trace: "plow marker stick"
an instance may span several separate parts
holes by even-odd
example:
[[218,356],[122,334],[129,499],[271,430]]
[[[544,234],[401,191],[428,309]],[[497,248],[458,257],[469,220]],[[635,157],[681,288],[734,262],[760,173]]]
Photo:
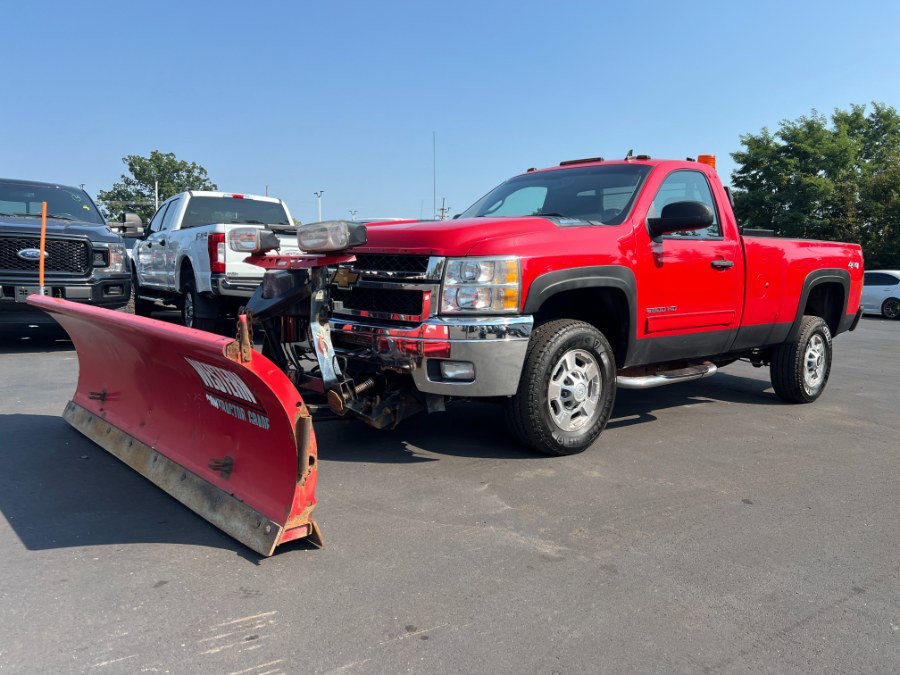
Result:
[[40,242],[39,248],[40,252],[39,259],[39,282],[40,294],[41,296],[45,295],[45,286],[44,282],[45,276],[45,261],[46,231],[47,209],[47,203],[45,200],[42,204],[41,229]]
[[321,537],[311,514],[314,507],[317,472],[317,450],[309,413],[297,390],[275,364],[253,350],[249,361],[241,362],[239,343],[235,340],[155,320],[42,296],[30,296],[28,302],[47,311],[66,329],[78,351],[79,375],[75,394],[63,415],[76,429],[226,533],[262,555],[271,555],[279,544],[304,537],[321,546]]

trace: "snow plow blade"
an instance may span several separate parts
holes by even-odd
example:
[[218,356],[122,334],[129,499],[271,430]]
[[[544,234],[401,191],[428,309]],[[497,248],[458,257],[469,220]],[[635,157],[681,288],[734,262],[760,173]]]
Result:
[[270,361],[252,349],[245,325],[241,339],[232,339],[176,325],[34,294],[27,301],[47,311],[66,329],[78,352],[79,374],[76,392],[63,416],[75,428],[221,530],[263,556],[270,556],[279,544],[304,537],[321,547],[321,535],[310,514],[314,508],[317,473],[317,450],[310,413],[292,382]]

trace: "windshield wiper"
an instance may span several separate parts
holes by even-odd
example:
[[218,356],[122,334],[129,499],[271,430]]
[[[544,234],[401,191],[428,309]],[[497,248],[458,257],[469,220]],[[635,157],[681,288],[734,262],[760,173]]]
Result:
[[[43,216],[39,213],[35,214],[31,213],[21,213],[5,214],[5,213],[1,215],[19,217],[23,217],[40,218]],[[63,220],[76,220],[73,217],[66,215],[48,213],[47,218]]]

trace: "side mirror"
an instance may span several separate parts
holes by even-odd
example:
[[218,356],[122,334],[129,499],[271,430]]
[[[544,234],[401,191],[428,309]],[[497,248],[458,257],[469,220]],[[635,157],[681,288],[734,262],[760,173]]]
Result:
[[143,236],[145,232],[144,223],[138,214],[131,212],[127,212],[122,215],[123,227],[123,236]]
[[709,206],[701,202],[693,201],[682,201],[668,204],[662,210],[661,217],[647,218],[647,224],[650,234],[654,239],[669,233],[683,231],[705,229],[713,224],[713,213]]
[[131,212],[124,212],[116,221],[108,221],[107,224],[110,230],[119,234],[124,237],[142,237],[146,235],[146,230],[142,220],[138,214]]

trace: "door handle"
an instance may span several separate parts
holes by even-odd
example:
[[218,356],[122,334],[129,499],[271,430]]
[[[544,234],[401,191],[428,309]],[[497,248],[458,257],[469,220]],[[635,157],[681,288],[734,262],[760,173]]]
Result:
[[733,261],[725,260],[713,260],[710,265],[715,269],[720,270],[724,270],[733,267],[734,263]]

